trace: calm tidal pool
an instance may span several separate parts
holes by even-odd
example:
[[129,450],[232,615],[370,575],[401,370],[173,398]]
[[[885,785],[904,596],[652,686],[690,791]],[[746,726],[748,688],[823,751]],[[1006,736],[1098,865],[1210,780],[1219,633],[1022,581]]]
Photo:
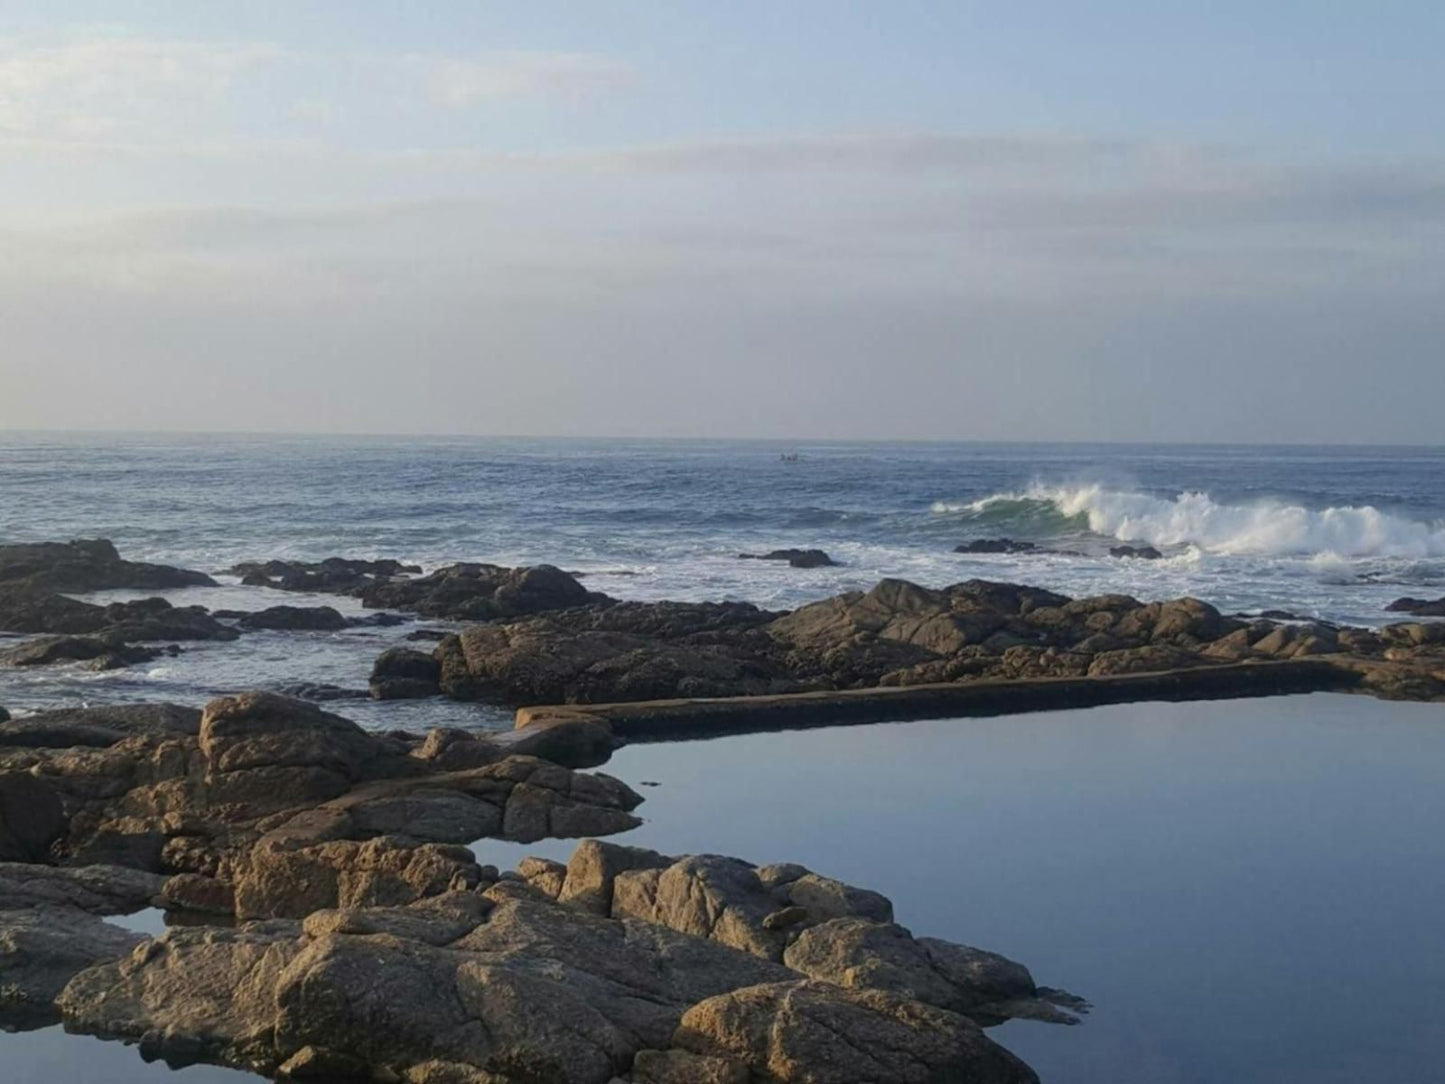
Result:
[[[717,851],[760,862],[790,860],[890,895],[900,922],[913,930],[1000,951],[1028,964],[1039,982],[1075,991],[1096,1005],[1078,1028],[1014,1022],[989,1032],[1035,1067],[1046,1084],[1322,1084],[1438,1080],[1445,1055],[1445,923],[1445,706],[1318,694],[1258,700],[1142,704],[1006,717],[816,730],[626,748],[604,769],[640,787],[648,824],[618,840],[673,853]],[[476,847],[486,861],[508,862],[526,852],[566,859],[567,842],[516,848],[483,842]]]

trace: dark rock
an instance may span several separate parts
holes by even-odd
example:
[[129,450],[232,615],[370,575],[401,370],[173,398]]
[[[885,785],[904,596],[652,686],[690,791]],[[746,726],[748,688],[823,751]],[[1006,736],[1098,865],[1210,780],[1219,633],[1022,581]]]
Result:
[[0,666],[25,667],[77,661],[90,661],[92,669],[103,670],[114,669],[155,659],[162,653],[156,650],[131,646],[101,637],[79,637],[61,636],[31,640],[0,651]]
[[15,772],[0,772],[0,861],[40,862],[47,858],[50,847],[65,834],[69,823],[59,796],[52,787],[29,773]]
[[52,710],[0,723],[0,746],[22,746],[36,748],[108,747],[126,739],[139,736],[164,737],[195,736],[199,733],[201,714],[200,710],[167,703],[155,703]]
[[791,567],[802,568],[832,567],[838,564],[827,553],[819,549],[778,549],[762,554],[741,553],[738,558],[773,561],[786,561]]
[[361,617],[352,617],[347,619],[347,624],[352,627],[395,627],[407,623],[412,619],[402,615],[383,611]]
[[60,908],[83,911],[97,915],[129,913],[158,903],[164,879],[146,872],[111,866],[94,866],[67,868],[21,863],[0,863],[0,912],[34,908]]
[[607,601],[605,596],[589,593],[574,577],[550,565],[513,569],[484,564],[456,564],[416,579],[377,582],[356,592],[366,607],[409,610],[427,617],[467,620],[489,620],[522,616],[587,605],[592,602]]
[[203,573],[166,566],[122,560],[111,541],[97,540],[0,545],[0,584],[44,591],[79,593],[111,589],[162,590],[193,586],[214,586],[215,581]]
[[109,623],[105,608],[65,597],[57,593],[25,587],[16,587],[0,584],[0,629],[11,632],[81,635],[97,632]]
[[288,591],[318,593],[351,594],[373,584],[385,582],[395,577],[420,573],[421,567],[387,559],[373,561],[332,557],[315,563],[278,560],[263,562],[244,562],[227,570],[227,574],[241,577],[243,585],[269,587]]
[[438,642],[453,634],[447,630],[435,629],[418,629],[407,634],[403,639],[414,642]]
[[1005,537],[992,539],[978,539],[956,546],[953,552],[963,554],[1003,554],[1032,552],[1037,550],[1036,543],[1016,540]]
[[11,716],[7,710],[0,706],[0,723],[4,723],[10,721]]
[[1430,600],[1408,597],[1404,597],[1395,600],[1385,607],[1388,612],[1402,612],[1417,616],[1445,616],[1445,597],[1434,600]]
[[1147,545],[1136,547],[1132,545],[1121,545],[1110,548],[1109,552],[1110,556],[1118,558],[1129,558],[1151,560],[1161,559],[1163,555],[1159,550],[1152,546]]
[[335,609],[329,606],[311,607],[296,607],[283,605],[268,608],[264,610],[246,614],[238,620],[242,628],[253,629],[305,631],[334,631],[348,627],[348,620]]
[[145,938],[69,906],[46,906],[0,912],[0,1030],[28,1030],[56,1025],[61,1017],[53,1002],[74,976],[89,968],[127,956]]
[[422,698],[438,695],[440,690],[441,665],[431,654],[403,647],[393,647],[382,653],[375,661],[370,678],[370,696],[379,700]]

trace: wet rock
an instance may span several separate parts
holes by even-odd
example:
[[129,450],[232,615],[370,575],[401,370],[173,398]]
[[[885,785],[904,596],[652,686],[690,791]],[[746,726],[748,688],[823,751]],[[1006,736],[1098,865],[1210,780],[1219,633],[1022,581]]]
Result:
[[370,677],[370,695],[377,700],[420,698],[438,695],[440,691],[441,664],[430,654],[403,647],[393,647],[384,652],[375,660]]
[[168,641],[230,641],[239,638],[236,630],[223,624],[201,607],[175,607],[163,598],[151,598],[131,602],[110,604],[104,608],[105,624],[101,632],[104,637],[129,643]]
[[1118,558],[1128,558],[1148,560],[1157,560],[1162,558],[1163,554],[1157,548],[1147,545],[1137,547],[1132,545],[1121,545],[1110,548],[1109,552],[1110,556]]
[[239,619],[240,626],[247,629],[285,630],[292,631],[335,631],[348,627],[348,620],[335,609],[329,606],[307,607],[297,607],[282,605],[246,614]]
[[166,566],[123,560],[109,540],[97,539],[58,543],[52,542],[0,545],[0,584],[43,591],[77,593],[111,589],[164,590],[192,586],[215,586],[215,581],[203,573]]
[[743,553],[739,554],[739,559],[745,559],[786,562],[792,567],[805,569],[821,567],[830,567],[838,564],[822,549],[801,549],[791,548],[773,550],[763,554]]
[[164,652],[133,646],[99,637],[83,637],[61,636],[31,640],[0,651],[0,666],[21,667],[41,666],[80,661],[90,662],[90,669],[109,670],[154,660]]
[[1402,612],[1417,616],[1445,616],[1445,597],[1434,600],[1409,597],[1402,597],[1392,602],[1384,608],[1390,612]]
[[976,539],[956,546],[953,552],[961,554],[1003,554],[1035,552],[1037,548],[1036,543],[1004,538]]
[[97,632],[108,624],[105,608],[76,600],[48,591],[0,584],[0,629],[8,632],[82,635]]
[[349,594],[371,585],[388,581],[395,577],[421,573],[421,566],[404,564],[395,560],[363,560],[332,557],[319,562],[307,562],[276,560],[264,562],[243,562],[227,570],[227,574],[241,577],[243,584],[299,592]]

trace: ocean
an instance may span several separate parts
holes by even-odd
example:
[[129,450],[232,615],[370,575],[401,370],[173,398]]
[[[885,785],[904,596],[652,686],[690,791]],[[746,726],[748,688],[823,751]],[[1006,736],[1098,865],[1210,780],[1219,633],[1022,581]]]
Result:
[[[1374,626],[1394,618],[1383,607],[1401,594],[1445,595],[1445,447],[1358,447],[687,441],[16,433],[0,433],[0,542],[107,536],[125,556],[217,572],[245,559],[391,556],[431,567],[462,560],[514,565],[546,562],[586,574],[587,586],[621,598],[732,599],[781,610],[893,576],[936,587],[974,577],[1033,584],[1074,595],[1121,591],[1145,599],[1196,595],[1229,612],[1284,610],[1306,617]],[[373,657],[417,626],[390,630],[251,634],[232,644],[195,645],[173,660],[104,675],[71,668],[0,672],[0,704],[19,709],[143,699],[198,703],[235,689],[315,681],[362,689]],[[504,725],[510,713],[473,705],[352,702],[346,712],[374,726]],[[230,581],[220,588],[167,593],[174,602],[240,609],[310,601],[360,613],[348,600],[299,598]],[[822,547],[839,566],[807,570],[737,556],[780,547]],[[1043,553],[956,555],[955,545],[998,536],[1034,543]],[[1108,549],[1122,543],[1156,546],[1161,560],[1111,558]]]

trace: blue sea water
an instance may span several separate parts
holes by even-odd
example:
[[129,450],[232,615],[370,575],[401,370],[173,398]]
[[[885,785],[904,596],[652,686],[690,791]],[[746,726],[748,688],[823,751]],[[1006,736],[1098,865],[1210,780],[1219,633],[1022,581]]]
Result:
[[[623,598],[738,599],[780,609],[896,575],[935,587],[973,577],[1026,582],[1073,594],[1123,591],[1147,599],[1193,594],[1232,612],[1283,609],[1305,616],[1370,625],[1388,620],[1384,605],[1401,594],[1445,594],[1445,448],[1369,448],[1092,445],[837,443],[5,433],[0,435],[0,541],[109,537],[126,556],[216,571],[250,559],[390,556],[434,566],[460,559],[514,565],[544,562],[587,573],[587,586]],[[75,670],[0,674],[0,703],[22,708],[154,697],[197,703],[235,688],[312,681],[360,688],[375,654],[411,629],[308,635],[302,652],[295,634],[254,634],[233,645],[201,645],[161,665],[104,675]],[[413,703],[355,707],[366,724],[416,726],[506,717],[474,707]],[[332,597],[307,601],[231,581],[220,589],[170,593],[172,601],[240,609],[299,600],[348,607]],[[825,548],[840,566],[809,570],[737,558],[740,552],[793,546]],[[999,535],[1032,542],[1055,553],[965,556],[951,552],[962,541]],[[1111,558],[1107,549],[1122,542],[1156,545],[1166,556],[1159,562]]]

